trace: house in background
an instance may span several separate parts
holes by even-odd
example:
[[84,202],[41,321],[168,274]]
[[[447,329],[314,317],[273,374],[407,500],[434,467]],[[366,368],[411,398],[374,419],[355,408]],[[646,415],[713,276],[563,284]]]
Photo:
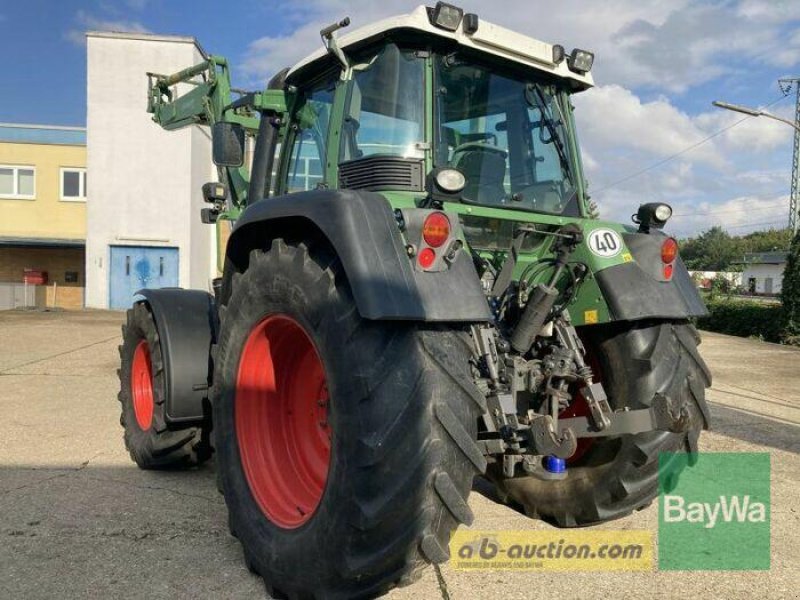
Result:
[[719,278],[725,280],[732,288],[736,288],[742,286],[742,274],[737,272],[723,271],[688,271],[691,277],[699,289],[709,290],[712,288],[714,280]]
[[742,276],[742,284],[747,292],[753,294],[776,295],[781,294],[783,275],[787,260],[788,252],[784,251],[773,251],[771,252],[746,253],[742,262],[744,269]]
[[86,216],[86,132],[85,128],[0,123],[0,309],[32,306],[39,307],[79,308],[84,307]]

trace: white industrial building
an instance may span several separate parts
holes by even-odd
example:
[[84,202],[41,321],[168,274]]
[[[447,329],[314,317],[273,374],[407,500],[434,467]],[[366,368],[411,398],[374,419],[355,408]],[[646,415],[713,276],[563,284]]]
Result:
[[769,295],[776,295],[781,293],[783,276],[786,265],[788,252],[761,252],[745,254],[743,262],[744,268],[742,275],[742,281],[745,288],[749,293]]
[[87,34],[87,157],[88,187],[86,253],[86,307],[124,308],[130,305],[133,293],[140,288],[176,286],[209,290],[211,280],[216,274],[215,227],[201,223],[201,185],[217,178],[211,159],[210,131],[195,125],[172,133],[162,130],[145,110],[147,98],[147,72],[171,73],[202,61],[205,53],[194,38],[142,34],[91,32]]

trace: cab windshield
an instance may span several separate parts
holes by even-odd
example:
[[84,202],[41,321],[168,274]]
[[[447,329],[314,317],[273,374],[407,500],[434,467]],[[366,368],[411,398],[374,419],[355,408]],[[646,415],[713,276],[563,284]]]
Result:
[[435,56],[435,72],[437,89],[435,158],[437,167],[449,166],[460,170],[467,179],[460,199],[466,203],[580,217],[576,179],[565,112],[568,104],[567,94],[555,86],[521,76],[502,74],[493,69],[464,60],[457,54]]

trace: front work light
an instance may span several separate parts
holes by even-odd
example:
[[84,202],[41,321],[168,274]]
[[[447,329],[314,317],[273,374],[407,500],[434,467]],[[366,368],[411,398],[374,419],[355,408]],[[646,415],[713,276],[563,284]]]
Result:
[[224,184],[217,182],[210,182],[202,185],[202,194],[204,202],[217,204],[224,203],[227,197],[227,188]]
[[442,29],[450,31],[455,31],[460,24],[463,16],[463,10],[455,6],[442,2],[438,2],[430,15],[431,24]]
[[465,175],[458,170],[450,168],[444,168],[436,171],[434,177],[436,185],[440,190],[449,194],[455,194],[461,192],[464,188],[466,184]]
[[588,73],[591,69],[593,65],[594,55],[593,53],[585,50],[577,49],[573,49],[573,50],[568,59],[568,65],[570,69],[578,73],[583,74]]
[[672,208],[668,205],[664,203],[647,203],[641,205],[632,219],[635,223],[639,224],[639,232],[648,233],[652,227],[661,229],[672,215]]

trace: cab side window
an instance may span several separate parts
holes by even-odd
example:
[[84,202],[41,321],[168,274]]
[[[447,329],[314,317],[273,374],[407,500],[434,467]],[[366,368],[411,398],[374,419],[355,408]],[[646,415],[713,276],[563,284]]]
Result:
[[334,95],[334,84],[329,84],[310,92],[296,113],[295,122],[298,127],[293,139],[286,177],[285,193],[290,193],[314,189],[323,182],[326,159],[326,151],[331,111]]

